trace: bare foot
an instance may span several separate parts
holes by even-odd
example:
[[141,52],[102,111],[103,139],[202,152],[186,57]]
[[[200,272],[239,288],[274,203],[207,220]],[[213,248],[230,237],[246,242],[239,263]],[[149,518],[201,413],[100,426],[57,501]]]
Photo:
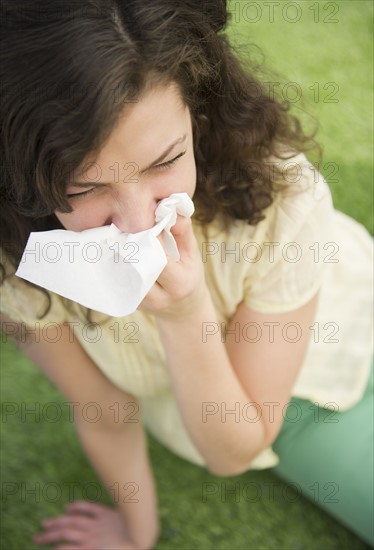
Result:
[[42,523],[44,532],[34,536],[34,542],[39,544],[64,543],[54,547],[55,550],[140,550],[130,539],[124,521],[117,509],[85,501],[78,501],[66,505],[67,514],[45,519]]

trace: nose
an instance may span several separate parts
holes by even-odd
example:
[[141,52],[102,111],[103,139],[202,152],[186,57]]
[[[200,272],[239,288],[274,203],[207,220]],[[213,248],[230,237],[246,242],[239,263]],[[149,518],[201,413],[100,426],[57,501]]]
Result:
[[127,195],[126,198],[122,196],[118,196],[113,198],[111,203],[110,212],[106,225],[115,224],[122,232],[131,233],[135,233],[149,229],[154,226],[155,220],[155,211],[160,198],[145,193],[141,194],[139,192],[131,196]]

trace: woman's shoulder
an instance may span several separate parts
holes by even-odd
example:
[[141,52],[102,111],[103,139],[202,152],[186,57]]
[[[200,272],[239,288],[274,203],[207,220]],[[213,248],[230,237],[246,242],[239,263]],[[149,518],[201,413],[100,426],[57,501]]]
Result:
[[334,207],[331,191],[327,182],[319,171],[307,158],[302,152],[288,159],[277,159],[283,179],[286,183],[286,187],[276,195],[272,208],[273,216],[269,228],[270,234],[274,237],[279,234],[289,237],[296,235],[306,226],[311,225],[324,233],[330,229]]
[[236,241],[241,242],[253,239],[257,241],[265,239],[275,240],[290,237],[300,231],[301,227],[309,223],[323,225],[327,232],[331,219],[332,211],[334,210],[331,192],[326,180],[307,158],[304,153],[295,153],[292,157],[284,158],[269,156],[266,160],[270,170],[274,171],[275,166],[280,172],[284,185],[274,194],[272,203],[262,210],[263,219],[254,225],[248,224],[247,220],[234,219],[225,224],[224,219],[218,215],[211,223],[203,225],[193,220],[194,229],[199,236],[209,241]]

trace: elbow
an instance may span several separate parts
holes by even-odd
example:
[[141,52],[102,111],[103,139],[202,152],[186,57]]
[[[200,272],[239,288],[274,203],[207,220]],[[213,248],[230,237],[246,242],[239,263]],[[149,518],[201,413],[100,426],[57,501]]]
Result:
[[[210,456],[206,461],[208,471],[212,474],[219,477],[232,477],[240,475],[251,469],[251,465],[255,458],[271,444],[270,439],[267,435],[265,429],[258,433],[257,439],[247,437],[248,434],[243,434],[240,443],[236,442],[236,446],[231,440],[230,444],[226,443],[225,448],[226,452],[215,453],[214,457]],[[251,444],[248,449],[248,439],[251,439]]]
[[216,467],[216,465],[212,466],[208,465],[207,468],[210,473],[217,477],[233,477],[238,476],[242,474],[248,470],[250,466],[247,464],[245,467],[241,466],[240,467],[236,466],[227,466],[225,467],[221,465]]
[[241,462],[233,461],[221,461],[207,464],[207,470],[212,474],[218,477],[231,477],[238,476],[244,473],[250,469],[250,466],[255,457],[256,456],[252,456]]
[[253,461],[266,447],[263,445],[254,452],[253,448],[248,452],[235,457],[231,456],[224,459],[207,461],[207,468],[210,473],[218,477],[232,477],[241,475],[250,469]]

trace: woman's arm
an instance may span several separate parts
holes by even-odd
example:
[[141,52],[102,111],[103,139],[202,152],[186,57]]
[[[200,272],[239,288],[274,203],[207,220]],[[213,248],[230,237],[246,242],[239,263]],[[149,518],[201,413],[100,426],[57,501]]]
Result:
[[[187,430],[192,440],[204,458],[208,468],[216,475],[236,475],[247,470],[255,457],[273,442],[282,422],[282,412],[291,395],[293,385],[302,365],[311,334],[310,329],[315,317],[318,300],[318,293],[303,306],[289,313],[262,315],[250,310],[244,303],[240,304],[230,323],[226,337],[221,332],[221,328],[207,284],[199,248],[190,219],[178,216],[176,223],[171,229],[180,253],[180,261],[169,261],[156,282],[139,307],[155,314],[175,394]],[[254,343],[245,338],[245,326],[260,322],[265,328],[283,325],[273,340],[264,337]],[[298,326],[302,335],[297,341],[283,338],[283,326],[288,323]],[[218,329],[204,338],[204,328],[208,324]],[[257,403],[257,414],[253,415],[253,408],[249,411],[250,404]]]
[[[226,335],[222,334],[220,325],[207,287],[204,296],[189,314],[171,319],[164,317],[156,318],[165,351],[175,393],[185,424],[191,438],[205,459],[210,470],[217,475],[237,475],[247,470],[251,461],[274,441],[283,421],[283,411],[290,398],[293,385],[299,372],[311,334],[309,327],[313,324],[318,298],[318,293],[304,306],[292,312],[278,315],[264,315],[252,311],[242,303],[228,326]],[[249,342],[244,327],[252,325],[262,328],[262,336],[257,343]],[[299,328],[301,336],[297,341],[283,337],[283,328],[290,323]],[[273,338],[268,337],[271,326],[275,328]]]
[[[156,491],[147,452],[144,430],[140,421],[136,416],[128,415],[124,418],[114,418],[113,405],[117,402],[119,411],[138,409],[137,401],[133,396],[115,387],[97,367],[73,336],[68,326],[61,325],[61,339],[57,342],[49,342],[42,339],[42,331],[33,335],[27,342],[17,342],[22,352],[40,368],[73,405],[74,422],[82,444],[93,466],[106,486],[123,518],[123,524],[130,538],[137,548],[145,549],[152,548],[157,540],[159,532]],[[72,527],[64,518],[53,518],[53,526],[42,536],[41,543],[53,542],[47,537],[60,536],[56,541],[61,540],[61,524],[66,531]],[[98,423],[86,422],[83,412],[85,404],[95,402],[102,414]],[[22,327],[1,313],[2,330],[7,334],[21,334]]]
[[148,457],[144,430],[140,422],[124,425],[103,426],[98,429],[87,424],[78,425],[77,428],[80,439],[90,461],[110,493],[116,505],[122,514],[129,539],[140,549],[145,550],[153,548],[159,536],[160,528],[158,516],[156,489]]

